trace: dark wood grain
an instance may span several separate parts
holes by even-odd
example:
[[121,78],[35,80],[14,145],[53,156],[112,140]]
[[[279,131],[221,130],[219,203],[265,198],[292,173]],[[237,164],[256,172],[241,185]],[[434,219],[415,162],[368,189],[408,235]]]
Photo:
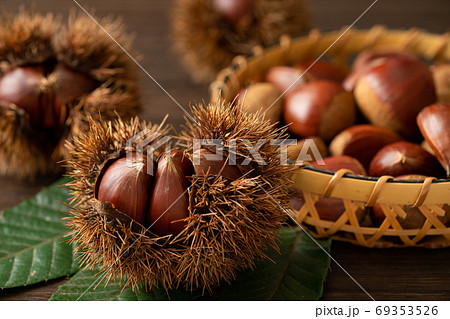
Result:
[[[344,243],[334,242],[332,248],[332,256],[376,300],[419,300],[448,300],[450,295],[450,279],[448,275],[450,250],[400,249],[392,249],[382,250],[361,248]],[[169,35],[169,20],[172,1],[162,0],[78,0],[84,7],[95,8],[98,16],[121,15],[130,32],[135,34],[135,48],[142,58],[140,64],[185,108],[189,103],[208,99],[208,86],[194,84],[181,66],[178,59],[171,49],[171,41]],[[449,31],[450,7],[447,0],[379,0],[367,14],[356,23],[357,28],[367,28],[379,23],[388,27],[405,29],[415,27],[438,33]],[[309,0],[315,26],[322,30],[340,29],[343,25],[350,25],[374,0]],[[141,72],[144,111],[141,117],[156,122],[162,119],[166,113],[170,114],[170,121],[177,127],[183,120],[183,112],[145,73]],[[353,281],[346,273],[333,263],[325,285],[323,300],[368,300],[369,298]],[[13,206],[32,196],[43,187],[51,183],[52,179],[42,180],[34,184],[16,182],[6,178],[0,178],[0,210]],[[41,12],[52,11],[66,18],[71,10],[81,11],[72,0],[2,0],[1,6],[8,11],[17,12],[21,4],[28,8],[34,3],[35,10]],[[0,300],[47,300],[60,284],[67,280],[63,278],[27,287],[0,290]]]

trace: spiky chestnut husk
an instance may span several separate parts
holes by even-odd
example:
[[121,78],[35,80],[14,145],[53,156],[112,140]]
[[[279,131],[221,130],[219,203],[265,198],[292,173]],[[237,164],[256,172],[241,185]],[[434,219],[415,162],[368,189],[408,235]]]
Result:
[[[125,118],[131,116],[139,111],[139,95],[134,65],[120,48],[87,16],[72,14],[65,25],[51,14],[43,15],[29,13],[23,10],[15,16],[5,14],[0,17],[0,78],[19,68],[30,66],[62,66],[74,71],[79,75],[93,81],[95,89],[69,100],[65,100],[61,108],[61,114],[57,114],[54,123],[45,129],[35,126],[36,117],[10,101],[0,101],[0,174],[11,176],[21,179],[33,179],[40,175],[55,174],[60,173],[62,169],[58,162],[69,155],[64,146],[64,141],[80,134],[88,128],[87,116],[109,120],[116,116],[116,112]],[[130,49],[130,38],[125,32],[123,24],[118,20],[107,18],[99,21],[110,34],[128,50]],[[45,81],[45,90],[50,98],[61,99],[58,95],[59,82]],[[34,116],[34,122],[29,118]]]
[[[261,139],[268,139],[259,152],[268,165],[261,168],[254,164],[240,168],[244,175],[236,180],[230,180],[226,177],[211,175],[189,177],[192,182],[189,192],[189,215],[185,220],[186,227],[178,235],[159,236],[118,211],[111,204],[96,200],[94,196],[94,180],[102,170],[103,163],[124,151],[125,142],[146,126],[136,120],[130,124],[119,121],[114,124],[92,122],[90,131],[85,135],[78,137],[69,145],[74,159],[68,162],[74,181],[68,185],[74,196],[69,225],[72,229],[73,240],[77,241],[85,264],[91,268],[99,264],[106,273],[105,280],[126,277],[125,282],[135,287],[142,282],[148,288],[159,282],[166,290],[182,285],[189,290],[199,288],[206,292],[222,282],[231,282],[234,278],[237,270],[254,267],[255,261],[265,256],[266,245],[276,246],[276,232],[283,224],[287,216],[280,207],[287,207],[289,200],[288,190],[292,167],[280,165],[278,146],[270,145],[269,139],[286,137],[284,130],[278,130],[267,121],[259,119],[257,114],[246,114],[240,105],[235,107],[220,104],[194,107],[194,115],[199,124],[188,123],[188,129],[181,139],[189,143],[195,138],[223,138],[226,152],[231,139],[236,139],[238,161],[249,154],[242,140],[247,139],[254,144]],[[185,151],[185,155],[190,157],[191,145]],[[163,135],[167,130],[159,128]],[[149,134],[156,130],[155,125]],[[135,151],[132,147],[126,151]]]
[[281,35],[287,34],[293,36],[299,36],[309,31],[310,19],[306,4],[303,0],[252,0],[250,6],[251,12],[237,23],[232,23],[213,10],[214,0],[177,0],[174,5],[172,20],[172,31],[175,47],[194,80],[201,82],[210,82],[220,70],[228,66],[236,55],[248,55],[252,53],[252,48],[257,45],[265,47],[275,44],[279,39]]
[[[283,208],[288,207],[290,195],[288,189],[292,182],[290,178],[294,167],[280,164],[280,146],[271,145],[270,140],[287,138],[286,129],[277,129],[276,125],[265,119],[260,112],[246,114],[240,101],[235,107],[218,100],[215,104],[193,106],[192,112],[196,122],[188,121],[187,128],[183,133],[183,139],[188,145],[186,152],[191,157],[194,145],[190,144],[195,139],[220,139],[225,153],[235,153],[238,167],[244,175],[230,184],[226,178],[216,178],[212,176],[196,176],[191,190],[191,213],[187,235],[188,243],[195,249],[193,254],[185,254],[180,264],[179,274],[190,287],[202,286],[211,287],[217,285],[223,281],[230,282],[234,277],[237,270],[254,267],[254,261],[265,257],[264,248],[268,245],[275,247],[276,232],[286,220],[287,216]],[[266,140],[259,150],[260,158],[268,165],[259,165],[253,158],[245,144],[245,140],[255,146],[260,140]],[[247,156],[252,159],[248,165],[241,165]],[[198,263],[199,258],[203,263]]]

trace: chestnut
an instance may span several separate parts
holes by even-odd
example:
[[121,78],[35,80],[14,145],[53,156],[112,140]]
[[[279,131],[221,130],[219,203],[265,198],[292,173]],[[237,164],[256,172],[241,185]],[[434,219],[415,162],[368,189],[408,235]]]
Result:
[[264,80],[271,83],[282,93],[286,92],[287,93],[291,92],[298,87],[304,84],[306,80],[302,75],[302,71],[296,68],[288,66],[275,66],[270,69],[266,74]]
[[380,63],[385,60],[389,58],[393,58],[397,57],[408,58],[418,60],[418,58],[412,53],[403,51],[381,50],[369,50],[360,53],[356,58],[354,62],[352,67],[352,71],[345,79],[342,84],[347,91],[352,92],[356,83],[357,79],[369,68],[377,63]]
[[436,156],[433,149],[431,147],[426,140],[423,140],[421,144],[420,145],[421,147],[431,154],[436,157]]
[[30,65],[17,67],[7,72],[0,77],[0,101],[6,102],[14,104],[28,115],[29,122],[31,127],[37,130],[52,130],[56,132],[62,127],[66,119],[68,111],[63,109],[65,104],[71,101],[79,98],[83,95],[96,89],[99,84],[94,80],[88,76],[73,70],[61,64],[58,64],[54,67],[47,65]]
[[275,123],[279,121],[281,117],[282,107],[283,101],[281,97],[282,93],[273,84],[266,82],[252,84],[245,89],[241,90],[238,97],[238,101],[242,103],[245,111],[252,113],[259,111],[263,114],[265,119],[269,119],[271,123]]
[[240,20],[251,13],[252,5],[252,0],[212,0],[212,6],[213,10],[222,17],[226,19],[230,24],[234,25],[238,24]]
[[367,175],[366,171],[362,164],[356,159],[352,157],[343,155],[341,156],[334,156],[328,157],[323,159],[323,163],[313,162],[311,166],[328,170],[333,171],[337,171],[341,169],[348,169],[352,171],[356,175]]
[[300,75],[304,73],[305,80],[309,82],[311,81],[322,80],[332,81],[340,83],[344,80],[345,74],[336,66],[332,64],[325,61],[319,60],[306,60],[308,61],[299,62],[293,66],[300,71]]
[[33,127],[37,128],[42,125],[42,119],[46,117],[53,117],[52,106],[50,105],[41,105],[41,94],[45,76],[45,67],[37,65],[35,66],[29,66],[17,67],[3,75],[0,79],[0,100],[6,102],[12,103],[22,109],[28,114],[30,123]]
[[95,187],[95,197],[100,201],[110,202],[116,209],[132,218],[141,224],[146,225],[149,200],[152,192],[153,177],[147,173],[147,158],[144,154],[131,153],[123,157],[107,161],[96,180]]
[[339,83],[329,81],[313,81],[298,88],[286,96],[284,107],[284,122],[289,125],[289,130],[296,135],[304,137],[311,136],[318,136],[327,141],[329,141],[342,130],[354,124],[356,116],[355,105],[352,95],[344,90]]
[[54,104],[56,109],[60,109],[62,105],[74,101],[83,95],[92,91],[98,87],[98,82],[94,80],[86,75],[75,71],[64,65],[59,63],[55,67],[51,74],[49,76],[50,82],[54,83],[55,89]]
[[440,162],[444,168],[448,177],[450,177],[450,103],[439,103],[427,107],[421,111],[417,117],[417,121],[419,128],[427,143],[432,149],[436,157]]
[[431,73],[427,66],[419,60],[399,56],[386,59],[369,67],[363,73],[358,79],[354,91],[354,95],[357,103],[360,109],[367,119],[373,124],[396,132],[409,140],[414,140],[418,138],[419,132],[416,122],[416,115],[425,107],[436,102],[436,95],[434,81]]
[[[405,205],[401,208],[406,212],[406,217],[402,218],[398,216],[396,218],[403,229],[417,229],[422,227],[425,222],[426,218],[419,209],[419,208],[408,205]],[[371,210],[370,215],[372,221],[374,225],[378,227],[382,224],[386,217],[380,205],[376,203]],[[445,204],[443,208],[445,211],[445,216],[438,216],[438,219],[446,225],[448,225],[450,221],[450,206]],[[396,180],[407,180],[409,181],[414,180],[418,181],[423,180],[427,177],[426,176],[420,175],[404,175],[396,178]]]
[[172,150],[171,152],[162,154],[158,162],[154,183],[152,195],[151,195],[148,219],[151,226],[151,231],[161,236],[170,235],[178,235],[185,228],[185,222],[182,220],[189,216],[189,195],[187,190],[191,183],[187,177],[194,175],[194,169],[191,161],[179,150]]
[[216,154],[206,149],[202,148],[203,149],[196,150],[193,155],[193,162],[195,174],[199,176],[203,176],[207,174],[213,176],[221,176],[226,178],[232,181],[239,179],[243,175],[237,166],[229,163],[229,159],[225,156]]
[[450,63],[442,63],[436,64],[431,66],[431,72],[432,72],[436,88],[438,98],[438,102],[450,103]]
[[359,69],[364,67],[370,64],[375,61],[386,60],[384,59],[400,57],[402,58],[419,59],[414,53],[406,51],[391,50],[383,49],[374,49],[372,50],[367,50],[362,52],[358,55],[353,63],[352,68],[355,69]]
[[372,160],[369,169],[369,175],[378,177],[384,175],[397,176],[415,174],[429,176],[440,177],[444,175],[443,169],[436,158],[421,147],[420,145],[409,142],[402,141],[388,145],[379,150]]
[[356,158],[364,167],[368,169],[372,159],[381,148],[385,146],[403,140],[400,136],[393,131],[372,125],[366,124],[361,124],[350,127],[341,132],[332,140],[329,149],[332,156],[347,155]]

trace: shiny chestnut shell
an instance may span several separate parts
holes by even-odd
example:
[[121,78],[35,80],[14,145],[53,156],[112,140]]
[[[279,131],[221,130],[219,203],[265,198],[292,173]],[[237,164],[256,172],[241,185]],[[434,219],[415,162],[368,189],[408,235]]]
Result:
[[313,136],[318,136],[322,138],[326,141],[330,140],[342,130],[354,124],[356,117],[356,109],[352,95],[344,90],[340,84],[332,81],[313,81],[301,86],[286,96],[283,115],[285,123],[289,125],[289,130],[296,135],[304,137]]
[[363,166],[368,169],[372,159],[379,150],[385,146],[396,142],[403,141],[402,137],[393,131],[372,125],[366,124],[360,124],[348,128],[338,134],[331,142],[329,147],[330,151],[333,156],[345,155],[353,157],[360,161]]
[[417,123],[422,134],[430,147],[432,148],[433,152],[444,168],[448,177],[450,177],[450,103],[438,103],[427,107],[420,112],[417,118]]
[[212,0],[212,9],[220,16],[226,19],[230,24],[234,25],[238,23],[239,21],[250,13],[252,8],[252,0]]
[[95,198],[101,201],[105,201],[110,203],[119,211],[137,221],[142,225],[146,226],[147,222],[147,213],[152,190],[153,176],[147,172],[148,165],[146,156],[142,154],[134,153],[122,157],[108,160],[105,164],[95,183]]
[[179,150],[173,150],[169,153],[164,153],[160,158],[157,166],[153,190],[151,197],[148,216],[150,227],[150,231],[162,236],[169,235],[178,235],[184,228],[186,224],[183,220],[189,216],[189,196],[188,187],[192,184],[188,177],[194,175],[194,168],[191,161]]
[[28,116],[29,122],[34,129],[43,130],[56,130],[62,127],[68,114],[68,110],[65,109],[65,104],[70,102],[75,101],[83,95],[89,93],[98,87],[98,82],[86,75],[71,69],[59,63],[54,66],[50,64],[19,66],[7,72],[0,77],[0,101],[12,103],[19,108],[24,110]]
[[376,176],[388,175],[393,176],[410,175],[412,174],[439,177],[444,176],[444,171],[436,158],[421,147],[420,145],[408,142],[396,142],[382,148],[373,158],[369,168],[369,176]]
[[416,117],[423,108],[431,104],[436,102],[436,94],[434,82],[432,75],[429,69],[422,61],[405,57],[397,57],[384,60],[380,63],[376,63],[368,68],[358,79],[354,91],[354,95],[357,103],[364,116],[373,124],[394,131],[409,140],[416,140],[419,136],[419,130],[416,123]]
[[216,154],[206,149],[202,148],[194,152],[194,157],[193,161],[195,173],[196,175],[203,176],[207,174],[214,176],[222,176],[230,180],[237,180],[243,175],[238,166],[230,164],[228,158],[222,155]]

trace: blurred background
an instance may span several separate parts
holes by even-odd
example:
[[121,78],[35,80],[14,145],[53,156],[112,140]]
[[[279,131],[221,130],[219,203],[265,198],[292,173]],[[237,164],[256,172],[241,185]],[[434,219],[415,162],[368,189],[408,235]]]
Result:
[[[122,17],[129,31],[135,35],[134,47],[136,51],[132,54],[140,55],[142,65],[182,106],[187,107],[190,102],[208,100],[208,85],[195,85],[182,67],[178,58],[171,48],[170,28],[169,22],[173,0],[100,0],[76,0],[79,4],[85,8],[95,9],[97,15],[103,17],[111,14]],[[449,31],[450,2],[446,0],[379,0],[354,26],[358,28],[369,28],[377,24],[381,24],[391,28],[407,29],[415,27],[438,33]],[[313,27],[326,31],[339,29],[352,23],[375,0],[307,0],[313,19]],[[177,125],[183,122],[183,114],[178,107],[144,72],[140,72],[144,110],[142,118],[149,120],[158,121],[168,112],[171,123]],[[17,12],[20,6],[27,8],[34,7],[37,12],[44,12],[50,11],[67,17],[71,10],[80,10],[73,0],[2,0],[0,6],[10,12]]]
[[[450,281],[448,274],[449,249],[434,251],[419,249],[384,250],[366,249],[342,243],[333,243],[332,256],[377,299],[447,299],[450,294]],[[208,86],[195,84],[184,69],[171,47],[169,20],[171,16],[172,0],[77,0],[79,4],[88,9],[95,9],[96,15],[102,17],[109,15],[121,16],[130,32],[135,35],[133,55],[141,58],[141,64],[167,92],[185,108],[191,103],[209,99]],[[450,0],[380,0],[356,23],[355,28],[369,28],[378,24],[397,29],[419,28],[436,33],[450,32]],[[340,29],[344,26],[351,24],[375,0],[308,0],[313,20],[313,27],[324,31]],[[142,100],[144,108],[141,118],[158,122],[168,113],[170,122],[178,128],[183,121],[184,114],[174,102],[143,72],[139,72],[143,96]],[[325,288],[324,299],[367,299],[365,293],[341,270],[333,263]],[[18,11],[20,6],[40,12],[50,11],[67,18],[71,10],[81,11],[73,0],[1,0],[0,7],[9,12],[14,13]],[[52,180],[41,180],[34,184],[14,182],[5,178],[0,178],[0,210],[13,206],[32,196]],[[46,300],[65,279],[28,287],[0,291],[0,300],[35,299]]]

